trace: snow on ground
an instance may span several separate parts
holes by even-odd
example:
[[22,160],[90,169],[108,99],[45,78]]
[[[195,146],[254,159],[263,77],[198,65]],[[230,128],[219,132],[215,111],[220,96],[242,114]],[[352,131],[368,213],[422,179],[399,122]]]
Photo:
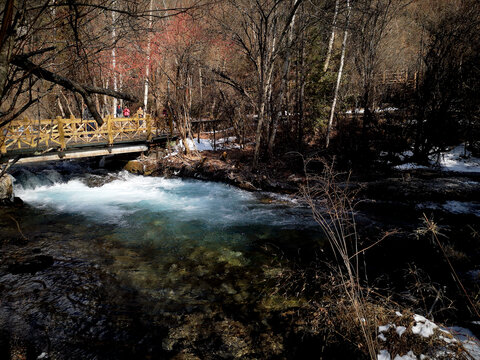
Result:
[[413,351],[409,351],[408,353],[402,356],[398,355],[395,356],[394,360],[417,360],[417,358]]
[[[386,107],[388,108],[379,109],[381,108],[374,109],[373,112],[376,113],[391,112],[398,111],[398,108],[392,107]],[[364,114],[365,110],[362,108],[357,108],[353,110],[348,110],[344,113],[349,114],[355,113],[356,114]]]
[[434,331],[438,326],[424,317],[420,315],[414,315],[414,319],[416,322],[415,326],[412,327],[412,333],[420,335],[424,337],[429,337],[433,335]]
[[447,329],[457,340],[462,342],[464,347],[467,351],[472,357],[474,359],[480,359],[480,342],[470,330],[462,327],[455,326]]
[[395,166],[395,169],[400,170],[405,170],[422,169],[428,169],[429,167],[412,163],[407,163],[403,164]]
[[[214,151],[214,144],[213,140],[207,139],[200,139],[200,143],[196,138],[195,140],[187,139],[186,142],[189,149],[193,151]],[[234,143],[236,139],[235,135],[230,137],[217,139],[216,142],[216,149],[219,150],[238,148],[240,148],[240,145]],[[178,145],[175,147],[173,152],[166,156],[167,157],[173,156],[178,154],[178,152],[185,149],[184,145],[182,140],[180,140]]]
[[480,158],[473,157],[470,152],[465,150],[463,145],[459,145],[450,151],[441,154],[439,164],[442,169],[447,171],[464,172],[480,172]]
[[[465,151],[464,145],[460,145],[448,151],[441,153],[440,156],[434,155],[430,157],[430,166],[438,166],[443,171],[449,171],[466,173],[475,172],[480,172],[480,158],[472,156],[471,151]],[[402,164],[395,167],[396,169],[401,170],[424,169],[428,167],[411,163],[405,163],[407,164]],[[400,154],[400,159],[403,160],[410,158],[413,154],[410,150]]]
[[379,354],[377,356],[377,360],[391,360],[391,358],[390,353],[386,350],[380,350]]
[[[480,342],[469,329],[455,326],[448,328],[443,328],[420,315],[414,314],[413,317],[414,323],[407,328],[403,326],[397,326],[391,323],[378,327],[379,337],[386,346],[392,342],[398,342],[404,333],[408,333],[419,336],[422,338],[427,339],[431,337],[435,339],[443,340],[446,345],[433,348],[429,356],[422,354],[417,355],[411,350],[403,355],[392,353],[385,349],[380,349],[377,355],[377,360],[397,360],[438,359],[447,357],[453,359],[457,358],[456,354],[451,346],[458,344],[462,345],[465,350],[472,359],[480,360]],[[390,329],[395,329],[396,335],[390,331]],[[397,316],[401,313],[396,312]],[[397,337],[399,338],[392,338],[392,336]],[[432,343],[431,340],[426,340]],[[412,339],[408,337],[405,339]]]

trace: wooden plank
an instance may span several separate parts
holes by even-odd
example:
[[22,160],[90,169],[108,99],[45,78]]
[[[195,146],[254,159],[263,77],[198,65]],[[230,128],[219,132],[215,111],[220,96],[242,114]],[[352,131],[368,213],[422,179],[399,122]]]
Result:
[[81,151],[72,152],[68,152],[61,154],[52,154],[30,157],[26,157],[19,159],[17,163],[21,164],[24,163],[28,163],[43,162],[60,160],[69,159],[75,159],[80,158],[101,156],[130,153],[141,152],[148,151],[148,146],[144,145],[139,145],[137,146],[131,146],[109,149],[101,149]]
[[62,118],[61,117],[57,117],[58,130],[59,136],[60,146],[62,150],[65,150],[66,148],[65,138],[64,129],[64,123]]

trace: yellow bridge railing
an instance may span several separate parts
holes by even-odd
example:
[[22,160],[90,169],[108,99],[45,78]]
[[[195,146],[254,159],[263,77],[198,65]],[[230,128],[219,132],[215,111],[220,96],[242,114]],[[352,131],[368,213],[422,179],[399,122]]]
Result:
[[77,147],[83,144],[88,145],[112,145],[117,142],[149,141],[159,131],[150,115],[143,117],[136,116],[125,118],[115,118],[108,116],[104,119],[104,123],[100,128],[94,120],[87,120],[71,117],[66,119],[59,117],[55,119],[35,120],[26,118],[22,120],[14,120],[6,126],[0,129],[0,150],[2,154],[15,150],[34,150],[43,151],[53,149],[65,150],[69,147]]

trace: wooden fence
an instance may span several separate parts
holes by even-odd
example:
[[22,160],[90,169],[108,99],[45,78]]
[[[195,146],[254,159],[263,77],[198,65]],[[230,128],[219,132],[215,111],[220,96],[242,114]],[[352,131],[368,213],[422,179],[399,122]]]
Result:
[[0,129],[0,150],[2,154],[15,150],[45,150],[58,148],[63,151],[70,147],[106,144],[110,145],[121,142],[151,141],[153,136],[158,134],[158,130],[154,121],[149,114],[145,118],[136,116],[127,118],[115,118],[108,116],[104,119],[104,123],[100,128],[94,120],[87,120],[71,117],[66,119],[59,117],[55,119],[37,120],[26,118],[22,120],[14,120],[6,126]]
[[395,71],[386,70],[382,72],[375,75],[375,80],[377,84],[387,85],[402,84],[411,87],[416,87],[418,79],[418,72],[410,72],[407,70]]

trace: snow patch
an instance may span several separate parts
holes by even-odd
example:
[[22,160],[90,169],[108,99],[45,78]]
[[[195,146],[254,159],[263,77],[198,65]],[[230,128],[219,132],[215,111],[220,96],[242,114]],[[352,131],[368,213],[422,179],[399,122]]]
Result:
[[395,325],[391,324],[386,324],[388,325],[379,326],[378,331],[381,333],[388,331],[391,327],[395,327]]
[[406,330],[406,327],[402,326],[397,326],[396,331],[399,336],[400,338]]
[[[464,173],[480,172],[480,158],[472,156],[470,151],[465,151],[464,145],[460,145],[448,151],[443,152],[438,155],[433,155],[429,157],[430,167],[436,166],[442,171],[448,171]],[[428,169],[429,167],[412,163],[407,163],[395,166],[395,169],[400,170]],[[410,151],[407,151],[398,155],[402,161],[414,155],[411,151]]]
[[473,157],[470,151],[465,151],[464,145],[459,145],[453,149],[440,155],[439,164],[442,170],[447,171],[462,172],[466,173],[471,172],[480,172],[480,158]]
[[[194,140],[187,138],[186,141],[189,150],[194,151],[210,151],[214,150],[214,144],[213,140],[207,139],[200,139],[200,143],[198,140]],[[230,137],[217,139],[215,143],[217,151],[218,150],[237,148],[240,148],[240,145],[232,143],[237,140],[235,136]],[[185,147],[181,139],[178,145],[177,145],[175,153],[178,153],[179,150],[185,150]]]
[[480,359],[480,342],[475,336],[469,329],[457,326],[448,328],[450,332],[454,338],[461,342],[463,346],[470,356],[474,359]]
[[433,335],[434,331],[438,326],[424,317],[418,314],[414,315],[414,319],[416,322],[415,326],[412,327],[412,333],[420,335],[424,337],[429,337]]
[[402,356],[398,355],[397,354],[394,358],[394,360],[417,360],[417,358],[415,354],[411,350],[406,354]]
[[415,163],[407,163],[399,165],[398,165],[394,167],[395,169],[400,170],[405,170],[422,169],[428,169],[429,167],[421,165],[419,165]]
[[391,360],[391,356],[389,352],[386,350],[380,350],[379,354],[377,356],[377,360]]

